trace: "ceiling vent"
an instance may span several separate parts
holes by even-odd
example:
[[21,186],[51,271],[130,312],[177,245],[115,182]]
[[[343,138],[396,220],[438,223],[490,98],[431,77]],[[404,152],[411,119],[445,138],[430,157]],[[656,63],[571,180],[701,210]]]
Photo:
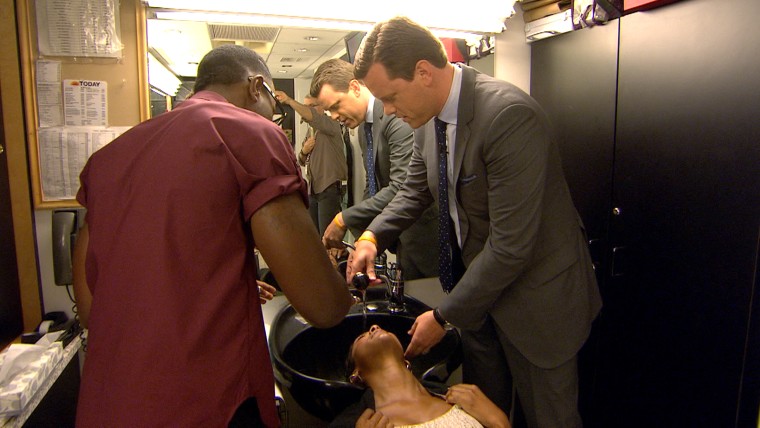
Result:
[[280,62],[289,63],[295,63],[299,62],[304,61],[304,58],[282,57],[280,60]]
[[234,40],[247,41],[270,42],[274,42],[277,37],[279,30],[278,28],[257,26],[237,25],[209,24],[209,32],[212,40]]

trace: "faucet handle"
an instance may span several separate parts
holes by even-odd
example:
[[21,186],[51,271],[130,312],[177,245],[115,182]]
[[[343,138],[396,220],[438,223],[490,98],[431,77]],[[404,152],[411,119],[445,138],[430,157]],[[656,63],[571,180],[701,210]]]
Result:
[[361,272],[357,272],[352,279],[352,285],[358,290],[365,290],[369,287],[370,283],[370,279],[365,273]]

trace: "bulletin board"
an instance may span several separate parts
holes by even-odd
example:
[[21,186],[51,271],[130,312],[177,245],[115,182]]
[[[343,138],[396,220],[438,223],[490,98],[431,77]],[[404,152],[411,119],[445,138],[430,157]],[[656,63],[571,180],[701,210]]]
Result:
[[19,37],[28,147],[33,200],[36,209],[76,207],[75,195],[79,185],[78,176],[88,157],[94,152],[128,129],[149,117],[149,103],[147,77],[147,53],[144,5],[138,0],[21,0],[16,2],[19,27]]

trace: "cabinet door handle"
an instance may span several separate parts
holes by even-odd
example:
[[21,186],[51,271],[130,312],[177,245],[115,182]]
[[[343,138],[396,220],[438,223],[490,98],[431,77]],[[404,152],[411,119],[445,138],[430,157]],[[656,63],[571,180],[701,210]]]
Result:
[[1,143],[0,146],[0,154],[4,153],[4,147]]
[[602,251],[602,247],[603,243],[602,239],[590,239],[588,242],[590,256],[591,258],[592,266],[595,271],[599,269]]
[[611,276],[616,277],[621,277],[626,275],[626,259],[627,247],[623,246],[618,247],[613,247],[612,252],[612,259]]

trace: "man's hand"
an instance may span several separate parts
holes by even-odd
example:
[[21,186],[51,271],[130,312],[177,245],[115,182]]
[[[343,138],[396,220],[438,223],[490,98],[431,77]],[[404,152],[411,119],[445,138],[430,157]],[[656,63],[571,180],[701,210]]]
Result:
[[273,299],[274,295],[277,291],[275,287],[265,282],[257,280],[257,284],[259,289],[259,293],[260,303],[263,305],[268,301]]
[[413,358],[419,355],[427,354],[431,348],[440,342],[445,335],[446,330],[435,320],[432,309],[417,317],[408,334],[413,336],[405,352],[405,358]]
[[371,409],[366,409],[360,416],[355,424],[355,428],[393,428],[393,426],[387,417],[381,413],[375,411]]
[[313,151],[315,144],[315,137],[313,136],[309,136],[304,142],[301,151],[304,155],[308,155],[309,154]]
[[461,405],[462,409],[471,415],[487,428],[509,428],[511,427],[506,414],[487,397],[476,385],[464,384],[458,384],[449,388],[446,394],[445,398],[448,403]]
[[346,256],[346,250],[344,249],[326,249],[329,258],[333,266],[337,271],[338,267],[338,262],[341,258]]
[[[347,281],[350,286],[354,274],[361,272],[366,273],[370,280],[370,285],[376,285],[382,283],[382,280],[377,278],[374,268],[374,262],[377,255],[377,249],[375,244],[368,240],[358,240],[354,242],[355,250],[349,257],[349,265],[347,269]],[[364,232],[368,233],[372,232]]]
[[[345,249],[343,242],[347,228],[339,226],[334,219],[327,227],[322,238],[323,245],[327,248],[338,249]],[[338,213],[335,218],[340,217],[342,222],[342,214]]]
[[286,93],[280,90],[276,90],[275,89],[274,94],[278,101],[279,101],[284,104],[289,105],[289,102],[291,99]]

